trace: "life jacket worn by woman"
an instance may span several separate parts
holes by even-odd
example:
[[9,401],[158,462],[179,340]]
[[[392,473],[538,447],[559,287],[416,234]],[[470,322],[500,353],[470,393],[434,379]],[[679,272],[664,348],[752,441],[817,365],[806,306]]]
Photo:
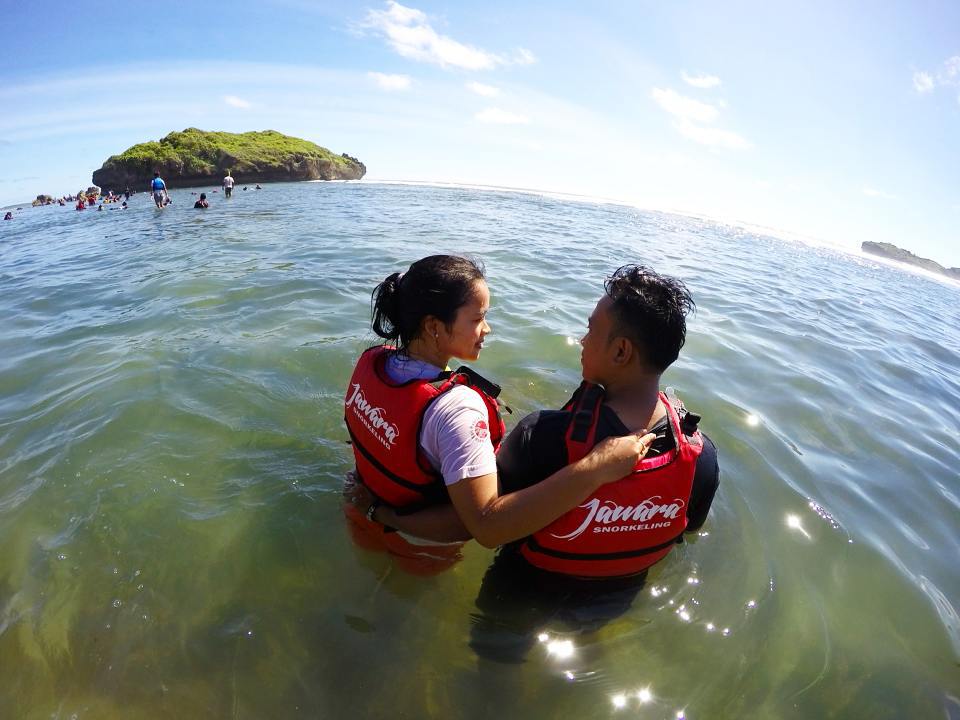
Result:
[[487,410],[487,428],[494,450],[498,448],[505,430],[496,398],[501,388],[464,366],[454,371],[445,371],[432,381],[419,379],[398,383],[391,380],[386,371],[386,359],[395,349],[389,346],[374,346],[362,354],[352,375],[345,398],[345,420],[352,443],[358,477],[378,498],[396,508],[418,507],[446,501],[446,488],[439,472],[431,466],[420,447],[420,433],[425,412],[432,403],[444,393],[459,385],[466,385],[481,395]]
[[[583,503],[522,542],[520,552],[530,564],[547,571],[579,577],[619,577],[640,573],[665,556],[682,535],[687,523],[687,508],[690,498],[697,461],[703,447],[703,440],[695,425],[699,417],[688,413],[682,422],[678,411],[664,394],[660,392],[660,399],[666,407],[675,440],[674,447],[666,453],[640,460],[631,474],[601,487]],[[572,417],[565,438],[569,463],[575,462],[592,450],[603,394],[602,387],[585,383],[564,409],[572,411]]]

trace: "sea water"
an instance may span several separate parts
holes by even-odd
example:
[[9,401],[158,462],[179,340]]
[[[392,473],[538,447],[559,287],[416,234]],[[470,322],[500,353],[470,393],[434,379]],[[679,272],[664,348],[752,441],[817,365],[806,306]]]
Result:
[[[190,190],[173,191],[174,205],[157,211],[146,193],[132,197],[129,209],[28,208],[0,226],[0,713],[2,718],[810,718],[960,718],[960,486],[958,428],[960,397],[960,292],[956,287],[860,258],[698,220],[616,206],[503,191],[353,183],[303,183],[211,196],[211,208],[193,211]],[[388,557],[354,547],[345,526],[339,490],[353,459],[341,417],[345,385],[359,352],[376,340],[369,330],[369,292],[382,277],[434,252],[470,253],[484,260],[492,292],[491,335],[476,368],[502,385],[513,423],[526,412],[562,403],[579,381],[578,340],[607,274],[624,262],[642,263],[685,280],[698,304],[681,357],[663,378],[695,412],[721,452],[722,483],[705,528],[656,567],[628,613],[590,633],[548,623],[524,664],[480,661],[468,645],[479,583],[494,554],[472,543],[454,569],[430,579],[407,575]]]

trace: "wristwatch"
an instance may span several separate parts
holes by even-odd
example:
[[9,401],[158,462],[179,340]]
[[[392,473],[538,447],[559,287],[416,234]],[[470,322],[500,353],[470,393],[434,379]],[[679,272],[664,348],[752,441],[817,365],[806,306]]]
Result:
[[375,513],[377,509],[380,505],[380,500],[375,498],[368,507],[365,513],[366,519],[372,522],[376,522],[374,518]]

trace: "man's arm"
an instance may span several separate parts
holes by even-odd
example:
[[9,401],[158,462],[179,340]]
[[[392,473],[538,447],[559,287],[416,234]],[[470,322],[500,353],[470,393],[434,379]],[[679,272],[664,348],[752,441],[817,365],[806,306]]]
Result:
[[718,454],[716,446],[708,436],[702,433],[703,441],[703,449],[697,461],[695,473],[687,515],[688,522],[685,532],[697,531],[705,522],[720,481],[720,472],[718,462]]

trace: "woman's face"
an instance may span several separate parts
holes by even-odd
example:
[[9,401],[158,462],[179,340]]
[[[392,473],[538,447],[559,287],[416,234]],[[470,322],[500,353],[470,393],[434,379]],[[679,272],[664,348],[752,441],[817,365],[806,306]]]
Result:
[[442,325],[438,336],[438,343],[442,354],[468,361],[475,361],[479,356],[484,338],[492,331],[485,318],[489,309],[490,293],[484,280],[477,280],[474,284],[474,290],[467,302],[458,309],[454,322],[449,329]]

